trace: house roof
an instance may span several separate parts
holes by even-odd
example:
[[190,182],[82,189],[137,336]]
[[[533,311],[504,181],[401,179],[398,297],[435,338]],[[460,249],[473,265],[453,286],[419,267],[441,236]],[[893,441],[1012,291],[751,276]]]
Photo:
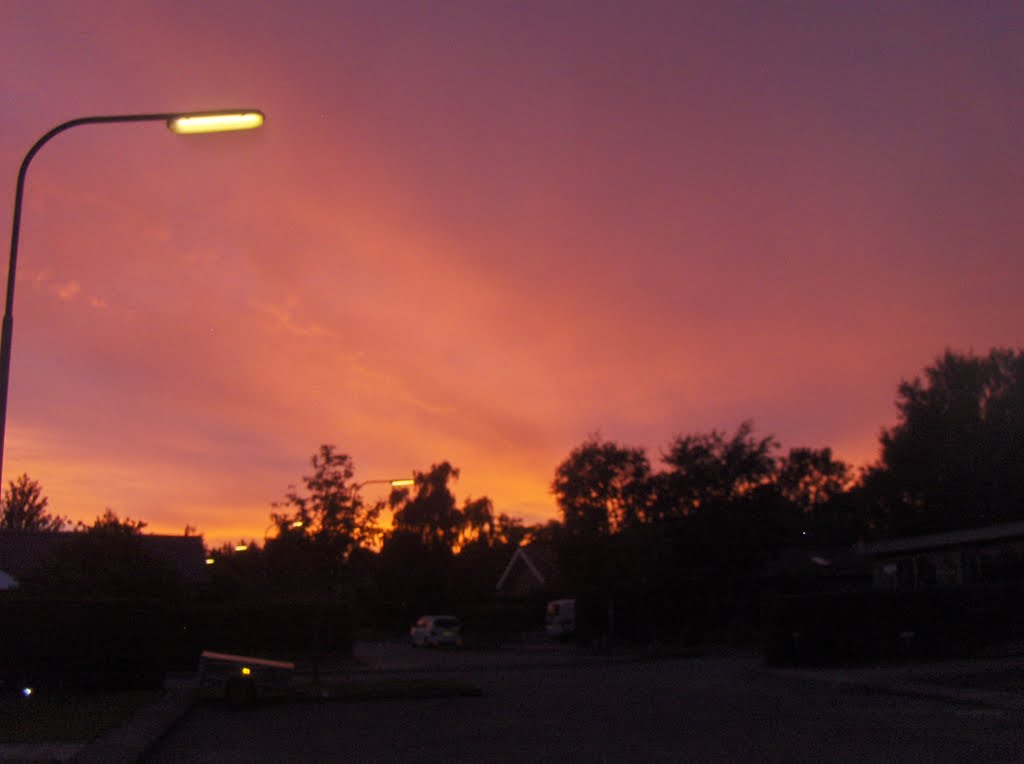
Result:
[[0,532],[0,571],[4,571],[16,580],[22,578],[52,561],[70,534],[55,532],[6,531]]
[[873,563],[867,558],[848,548],[824,548],[790,547],[778,551],[778,564],[779,570],[789,575],[833,578],[842,577],[870,575]]
[[[66,544],[76,536],[76,532],[41,532],[4,530],[0,534],[0,570],[16,580],[21,579],[51,563]],[[201,583],[208,580],[202,538],[197,536],[176,536],[143,534],[136,537],[145,552],[169,565],[182,583],[189,584]]]
[[0,569],[0,591],[17,588],[19,585],[17,580],[5,572]]
[[496,587],[497,592],[507,587],[512,578],[519,575],[524,576],[538,588],[549,588],[557,586],[561,579],[556,552],[551,545],[539,542],[535,542],[516,549],[498,581]]
[[858,544],[855,548],[858,553],[868,556],[874,557],[952,547],[973,545],[997,541],[1024,539],[1024,521],[982,527]]

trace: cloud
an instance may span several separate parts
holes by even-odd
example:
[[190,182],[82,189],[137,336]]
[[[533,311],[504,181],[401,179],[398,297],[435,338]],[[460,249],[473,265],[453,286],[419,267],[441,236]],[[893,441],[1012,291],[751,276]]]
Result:
[[64,300],[70,300],[75,298],[80,293],[81,289],[80,284],[76,281],[71,281],[53,288],[59,299]]
[[[263,533],[269,501],[304,469],[305,455],[326,440],[354,453],[363,476],[377,477],[447,459],[464,471],[459,491],[492,497],[498,510],[542,520],[554,510],[549,484],[555,465],[589,432],[656,451],[678,433],[732,428],[748,417],[787,446],[830,445],[839,456],[863,462],[876,453],[878,429],[894,420],[892,392],[946,346],[979,348],[1019,341],[1022,219],[1016,214],[1022,165],[1014,131],[1020,78],[1005,20],[990,8],[935,11],[926,22],[901,10],[866,16],[855,8],[769,12],[778,22],[716,9],[678,12],[671,4],[637,4],[626,24],[603,3],[559,17],[546,10],[464,11],[463,3],[385,16],[309,2],[301,13],[269,3],[257,14],[245,3],[125,4],[114,21],[66,1],[16,5],[17,27],[28,31],[0,49],[0,82],[15,83],[16,117],[0,124],[0,166],[10,178],[26,145],[70,113],[223,102],[259,104],[270,116],[260,132],[177,140],[158,125],[76,130],[47,147],[32,171],[18,337],[9,438],[10,469],[41,477],[58,510],[90,518],[107,506],[173,532],[190,522],[220,541]],[[842,51],[869,49],[878,54],[852,61]],[[256,42],[260,60],[238,53]]]
[[294,301],[290,300],[284,305],[275,305],[253,301],[248,302],[248,306],[256,312],[271,319],[278,328],[292,335],[303,337],[334,337],[334,333],[321,325],[312,321],[303,323],[294,319],[292,314],[293,308],[291,304]]

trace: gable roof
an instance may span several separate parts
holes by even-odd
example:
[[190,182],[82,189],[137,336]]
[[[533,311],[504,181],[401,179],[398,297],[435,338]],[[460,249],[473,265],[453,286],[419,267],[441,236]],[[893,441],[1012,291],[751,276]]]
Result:
[[856,550],[861,554],[871,557],[883,556],[894,554],[918,552],[949,547],[966,546],[993,542],[1015,540],[1024,538],[1024,522],[1011,522],[1002,524],[908,537],[858,544]]
[[0,570],[6,573],[16,580],[21,579],[51,562],[56,556],[70,534],[55,532],[41,532],[3,530],[0,534]]
[[0,570],[0,591],[18,588],[19,584],[17,580],[2,570]]
[[[25,577],[53,562],[66,544],[77,536],[79,532],[42,532],[5,530],[0,533],[0,571],[17,580]],[[154,558],[168,564],[183,584],[194,584],[206,582],[209,576],[205,563],[205,551],[201,537],[142,534],[136,537],[143,550]]]
[[780,571],[790,575],[801,577],[830,578],[865,576],[871,578],[872,562],[866,557],[859,554],[853,549],[842,547],[819,548],[801,547],[788,547],[779,550],[777,557],[777,566]]
[[555,550],[551,545],[537,542],[525,546],[517,547],[497,583],[496,590],[500,592],[512,588],[511,584],[518,579],[525,579],[520,582],[520,588],[539,590],[557,588],[561,583],[561,575]]

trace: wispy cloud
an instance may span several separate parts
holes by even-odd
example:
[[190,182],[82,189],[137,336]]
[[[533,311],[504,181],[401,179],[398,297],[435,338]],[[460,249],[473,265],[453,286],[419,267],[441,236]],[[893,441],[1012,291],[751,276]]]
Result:
[[[48,286],[49,292],[63,302],[73,303],[83,296],[81,284],[76,280],[71,280],[61,283],[53,283],[51,274],[47,270],[34,274],[30,280],[37,286]],[[105,299],[96,295],[90,295],[85,298],[85,303],[89,308],[97,310],[106,310],[109,306]]]
[[55,286],[54,290],[57,296],[62,300],[70,300],[75,298],[80,293],[81,289],[80,284],[76,281],[71,281],[63,284]]
[[275,305],[253,301],[249,301],[249,308],[270,319],[277,328],[295,336],[306,337],[334,337],[334,333],[320,324],[312,321],[303,322],[293,317],[293,308],[290,301],[284,305]]

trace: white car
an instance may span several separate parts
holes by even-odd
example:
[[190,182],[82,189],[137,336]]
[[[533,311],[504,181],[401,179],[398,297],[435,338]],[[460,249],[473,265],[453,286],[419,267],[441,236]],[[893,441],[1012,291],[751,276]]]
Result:
[[444,645],[461,646],[462,642],[461,633],[461,624],[457,617],[450,615],[426,615],[419,618],[410,630],[410,641],[413,646],[439,646]]

